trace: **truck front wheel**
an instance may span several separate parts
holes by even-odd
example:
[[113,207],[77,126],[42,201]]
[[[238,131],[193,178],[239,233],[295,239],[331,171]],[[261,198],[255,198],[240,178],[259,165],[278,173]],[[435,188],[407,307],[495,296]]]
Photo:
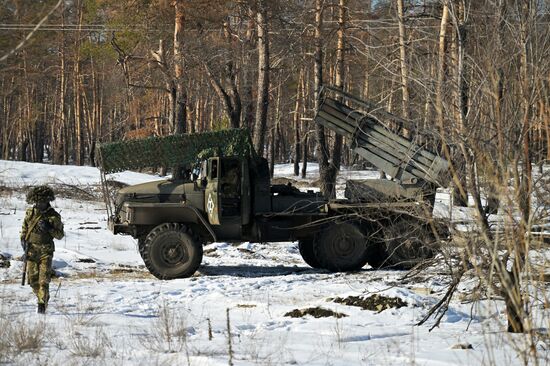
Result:
[[188,277],[194,274],[202,262],[203,250],[199,240],[187,226],[175,223],[165,223],[156,227],[146,236],[145,240],[140,241],[140,253],[148,270],[156,277],[163,280]]
[[351,223],[337,223],[327,227],[326,229],[316,235],[314,246],[315,256],[319,263],[321,268],[336,272],[343,271],[351,271],[360,270],[367,262],[367,256],[368,252],[365,237],[359,227]]

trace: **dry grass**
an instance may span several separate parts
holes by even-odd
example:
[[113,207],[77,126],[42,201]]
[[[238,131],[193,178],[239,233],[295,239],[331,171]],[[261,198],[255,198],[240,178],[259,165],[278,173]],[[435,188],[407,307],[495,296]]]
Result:
[[56,338],[56,335],[50,331],[43,320],[34,321],[23,317],[9,317],[4,312],[5,308],[2,308],[2,314],[0,314],[0,363],[11,363],[28,353],[35,355],[41,353],[47,341]]
[[71,280],[83,280],[90,279],[98,282],[103,281],[120,281],[142,279],[154,279],[154,276],[147,271],[144,266],[123,266],[121,265],[110,269],[98,270],[91,268],[87,271],[83,271],[73,274],[66,279]]
[[37,323],[33,323],[26,320],[22,320],[21,318],[17,318],[14,322],[9,325],[8,341],[10,345],[17,353],[29,351],[35,352],[39,351],[43,348],[47,334],[46,326],[44,322],[40,321]]
[[69,352],[75,357],[94,358],[104,358],[108,351],[112,349],[112,344],[109,338],[101,327],[97,327],[91,335],[86,335],[77,331],[73,331],[70,342],[68,345]]
[[140,338],[140,342],[143,347],[151,351],[165,353],[173,353],[185,351],[189,361],[188,345],[187,342],[187,329],[185,319],[181,314],[168,307],[165,302],[159,307],[158,316],[151,328],[144,333]]
[[100,308],[89,301],[85,301],[78,295],[75,305],[69,305],[59,304],[57,308],[59,312],[63,314],[67,322],[72,329],[73,327],[73,333],[76,326],[91,326],[96,322],[98,316],[94,313]]

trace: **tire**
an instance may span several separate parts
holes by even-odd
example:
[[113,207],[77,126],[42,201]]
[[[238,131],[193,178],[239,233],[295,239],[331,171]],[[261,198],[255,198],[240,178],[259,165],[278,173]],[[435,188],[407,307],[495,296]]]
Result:
[[145,250],[145,242],[146,236],[142,236],[138,238],[138,250],[141,257],[144,261],[144,254],[143,254]]
[[372,267],[376,269],[383,268],[386,263],[387,259],[387,255],[384,247],[380,240],[371,242],[368,248],[367,263]]
[[379,266],[382,267],[407,270],[428,259],[433,257],[435,253],[435,238],[428,226],[413,218],[400,218],[384,229],[380,244],[381,250],[381,254],[380,259],[383,259]]
[[313,248],[314,243],[313,239],[307,238],[309,239],[303,239],[298,241],[298,245],[299,251],[302,257],[306,264],[313,268],[318,269],[322,268],[315,254],[314,247]]
[[322,268],[335,272],[360,270],[367,262],[367,258],[368,252],[365,237],[359,227],[351,223],[335,223],[326,228],[316,236],[313,247],[314,247],[315,256]]
[[148,234],[143,242],[143,246],[140,251],[146,267],[154,276],[162,280],[190,277],[197,270],[201,263],[203,254],[203,248],[199,240],[187,226],[181,224],[171,223],[165,223],[156,227]]

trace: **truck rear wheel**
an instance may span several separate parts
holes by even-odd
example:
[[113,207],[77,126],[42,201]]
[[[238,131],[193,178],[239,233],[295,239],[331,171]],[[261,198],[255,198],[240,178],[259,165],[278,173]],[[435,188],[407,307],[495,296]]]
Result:
[[321,268],[320,264],[316,257],[314,250],[314,243],[313,239],[307,238],[309,239],[302,239],[298,241],[298,245],[299,251],[304,261],[311,267],[317,269]]
[[188,227],[182,224],[170,223],[165,223],[154,228],[146,237],[144,241],[140,242],[144,247],[140,249],[140,253],[148,270],[156,277],[163,280],[188,277],[194,274],[202,262],[203,249],[198,239]]
[[365,238],[359,227],[351,223],[337,223],[329,226],[317,235],[314,244],[314,248],[315,256],[319,263],[321,268],[336,272],[343,271],[353,271],[361,269],[367,262],[367,256],[368,252]]

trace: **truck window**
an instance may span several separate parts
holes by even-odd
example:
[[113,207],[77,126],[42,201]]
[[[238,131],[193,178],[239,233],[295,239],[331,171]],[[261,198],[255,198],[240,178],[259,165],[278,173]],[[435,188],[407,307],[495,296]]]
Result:
[[211,173],[210,175],[211,179],[217,179],[218,177],[218,160],[211,160]]

